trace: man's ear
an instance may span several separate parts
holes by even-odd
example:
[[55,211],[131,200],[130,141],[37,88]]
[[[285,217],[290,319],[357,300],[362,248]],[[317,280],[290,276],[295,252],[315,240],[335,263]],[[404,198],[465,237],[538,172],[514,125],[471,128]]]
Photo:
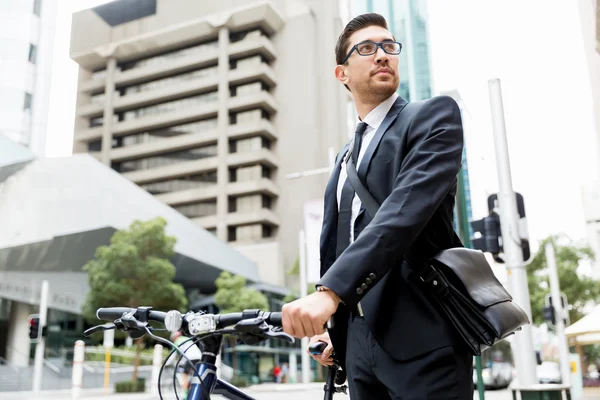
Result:
[[346,72],[346,68],[342,65],[337,65],[334,70],[334,72],[336,79],[345,85],[347,85],[349,78]]

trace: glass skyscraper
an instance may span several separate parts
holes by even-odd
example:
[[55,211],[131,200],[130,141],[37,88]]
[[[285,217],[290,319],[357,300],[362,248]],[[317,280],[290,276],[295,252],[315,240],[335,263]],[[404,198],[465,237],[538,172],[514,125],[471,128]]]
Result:
[[408,101],[415,101],[432,97],[427,30],[427,15],[426,0],[344,0],[350,18],[360,14],[374,12],[383,15],[388,22],[389,28],[399,42],[404,45],[400,57],[400,85],[398,93]]

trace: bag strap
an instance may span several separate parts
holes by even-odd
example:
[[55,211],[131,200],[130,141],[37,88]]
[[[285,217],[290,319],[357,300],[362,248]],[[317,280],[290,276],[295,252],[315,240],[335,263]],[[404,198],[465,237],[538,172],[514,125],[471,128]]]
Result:
[[[354,163],[352,156],[348,157],[347,156],[346,167],[348,178],[354,190],[359,197],[369,215],[373,218],[381,205],[377,201],[372,195],[365,187],[360,180],[357,173],[356,167]],[[348,153],[350,154],[351,150]]]

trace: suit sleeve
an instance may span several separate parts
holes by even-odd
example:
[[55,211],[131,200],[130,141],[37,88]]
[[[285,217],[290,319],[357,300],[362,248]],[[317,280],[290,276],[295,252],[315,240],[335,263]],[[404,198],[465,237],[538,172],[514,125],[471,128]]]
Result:
[[317,286],[323,285],[335,292],[349,309],[354,307],[368,292],[392,267],[400,265],[401,258],[409,251],[412,244],[431,218],[454,184],[461,166],[463,143],[463,133],[459,107],[452,98],[445,96],[438,96],[424,103],[416,113],[408,129],[408,152],[402,163],[400,171],[395,180],[392,192],[383,203],[373,219],[357,238],[340,256],[322,277]]

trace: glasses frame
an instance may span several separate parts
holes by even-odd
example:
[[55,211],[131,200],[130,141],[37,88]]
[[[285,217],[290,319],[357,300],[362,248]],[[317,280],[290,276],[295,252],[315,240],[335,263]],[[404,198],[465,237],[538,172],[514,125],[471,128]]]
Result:
[[[348,53],[340,65],[344,65],[348,59],[352,54],[355,50],[358,54],[362,56],[366,56],[371,55],[376,53],[380,47],[386,54],[395,55],[400,55],[402,48],[402,43],[395,41],[387,41],[379,42],[369,41],[365,41],[354,45]],[[358,50],[358,46],[369,43],[376,45],[375,46],[375,49],[372,53],[364,54]],[[399,45],[399,49],[397,53],[387,52],[383,46],[383,44],[395,43]]]

